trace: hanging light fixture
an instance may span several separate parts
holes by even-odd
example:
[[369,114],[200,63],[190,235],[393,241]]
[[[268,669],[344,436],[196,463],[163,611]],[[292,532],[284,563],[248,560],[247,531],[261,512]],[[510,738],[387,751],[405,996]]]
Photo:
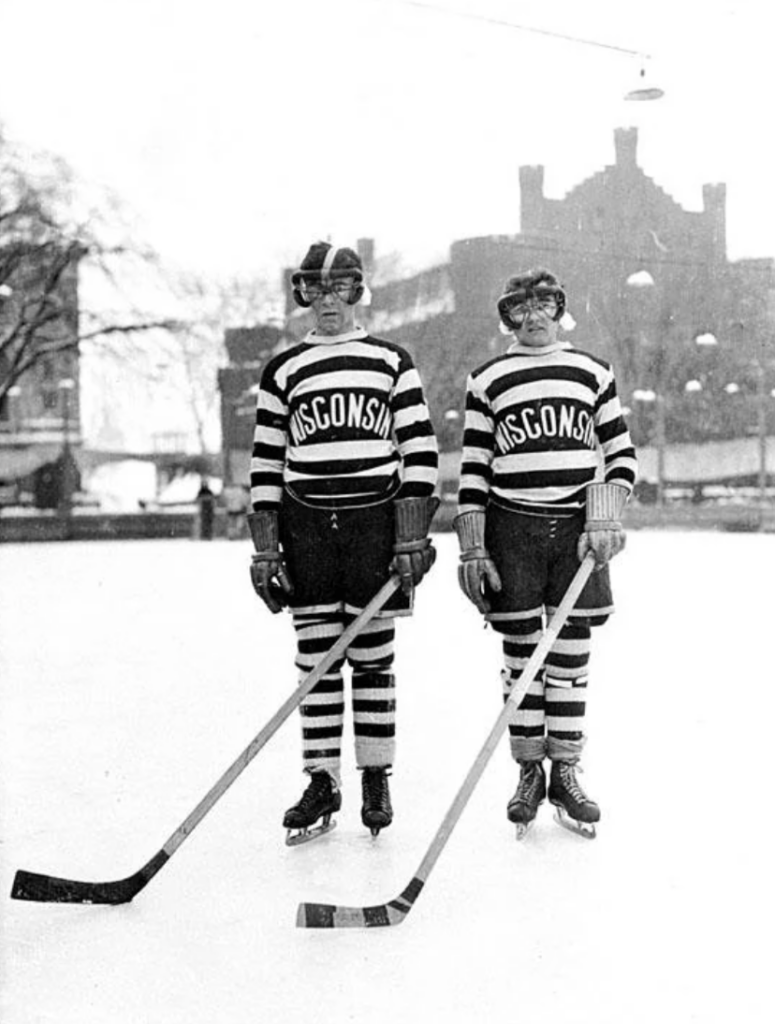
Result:
[[644,64],[640,70],[639,76],[641,81],[638,87],[627,92],[624,97],[625,101],[651,101],[661,99],[664,95],[664,90],[646,81],[646,69]]

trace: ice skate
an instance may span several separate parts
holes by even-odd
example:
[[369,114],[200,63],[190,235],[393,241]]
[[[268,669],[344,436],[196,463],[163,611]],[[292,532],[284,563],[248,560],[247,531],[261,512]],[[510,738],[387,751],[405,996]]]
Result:
[[370,829],[372,836],[377,836],[382,828],[386,828],[391,824],[393,816],[388,780],[388,773],[386,767],[367,767],[362,770],[362,795],[363,799],[361,815],[363,824]]
[[576,778],[576,767],[572,762],[562,761],[553,761],[551,770],[548,794],[550,802],[555,805],[557,822],[569,830],[585,838],[592,839],[596,836],[595,824],[600,818],[600,810],[597,804],[584,793]]
[[520,761],[520,779],[516,790],[507,807],[507,818],[516,825],[516,840],[522,840],[530,828],[537,814],[537,810],[546,797],[546,779],[544,769],[540,761]]
[[300,800],[284,814],[283,825],[288,831],[285,844],[292,846],[307,842],[336,828],[336,822],[331,820],[331,814],[341,809],[341,794],[335,786],[331,777],[326,771],[316,771],[311,774],[309,783]]

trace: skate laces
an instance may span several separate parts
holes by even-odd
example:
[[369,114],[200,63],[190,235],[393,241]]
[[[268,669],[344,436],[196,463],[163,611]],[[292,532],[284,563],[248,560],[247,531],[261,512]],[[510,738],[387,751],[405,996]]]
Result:
[[582,768],[567,762],[559,762],[559,770],[561,778],[566,789],[574,799],[580,802],[586,802],[588,799],[576,777],[576,771],[583,772]]
[[362,786],[364,798],[368,798],[369,802],[373,804],[377,804],[386,809],[388,794],[387,778],[389,773],[386,770],[378,768],[365,768],[362,772]]
[[299,810],[307,811],[313,807],[317,799],[321,796],[331,796],[333,789],[332,783],[330,777],[326,772],[314,772],[311,775],[309,784],[302,795],[297,806]]
[[535,790],[539,788],[541,780],[541,765],[536,761],[522,767],[522,772],[517,789],[516,799],[525,799]]

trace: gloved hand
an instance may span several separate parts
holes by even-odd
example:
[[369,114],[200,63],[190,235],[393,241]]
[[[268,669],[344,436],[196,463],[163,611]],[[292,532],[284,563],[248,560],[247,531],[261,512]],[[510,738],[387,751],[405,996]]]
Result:
[[436,497],[397,498],[394,503],[395,517],[395,541],[393,549],[394,557],[391,563],[391,569],[400,576],[402,592],[409,597],[433,565],[436,558],[436,551],[428,535],[431,523],[439,503]]
[[600,569],[624,548],[626,543],[626,535],[621,523],[621,514],[628,497],[628,490],[621,485],[604,483],[588,485],[586,495],[586,521],[584,531],[579,539],[577,551],[580,562],[589,550],[593,552],[595,559],[595,568]]
[[458,575],[459,585],[466,596],[483,615],[490,610],[490,603],[485,594],[485,586],[498,593],[501,589],[502,585],[499,573],[484,544],[485,522],[485,511],[474,510],[457,516],[453,524],[461,547]]
[[256,552],[252,557],[250,569],[251,582],[255,591],[274,615],[289,603],[287,599],[293,592],[293,586],[286,569],[284,560],[279,548],[279,513],[273,510],[261,510],[247,515],[248,523]]

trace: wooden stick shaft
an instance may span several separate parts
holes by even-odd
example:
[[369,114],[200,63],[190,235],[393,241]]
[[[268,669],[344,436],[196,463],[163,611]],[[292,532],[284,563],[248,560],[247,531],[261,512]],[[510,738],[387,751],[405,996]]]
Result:
[[392,575],[388,581],[346,629],[309,674],[219,779],[184,821],[169,838],[162,849],[169,857],[191,833],[284,722],[338,659],[343,656],[354,639],[368,622],[380,611],[400,585],[399,577]]
[[523,670],[519,681],[511,693],[478,755],[453,801],[414,877],[424,883],[447,842],[495,749],[507,725],[509,716],[515,706],[519,705],[543,664],[545,659],[578,599],[594,566],[594,557],[590,552],[581,564],[560,604],[547,626],[531,657]]

